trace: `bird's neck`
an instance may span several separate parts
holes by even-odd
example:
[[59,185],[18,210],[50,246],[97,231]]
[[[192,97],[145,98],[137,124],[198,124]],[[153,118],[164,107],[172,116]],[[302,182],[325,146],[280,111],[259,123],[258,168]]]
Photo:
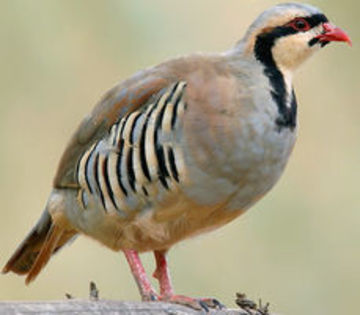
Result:
[[276,104],[278,108],[279,115],[275,121],[277,126],[280,132],[284,128],[289,128],[290,130],[294,130],[296,126],[297,119],[297,105],[295,93],[292,86],[292,74],[285,71],[281,71],[276,65],[269,65],[263,64],[264,69],[263,71],[264,75],[268,78],[271,86],[271,90],[270,93],[273,100]]
[[278,115],[275,121],[278,131],[280,132],[284,129],[294,130],[297,122],[297,103],[295,93],[292,84],[292,77],[293,71],[282,67],[278,66],[274,59],[272,51],[273,46],[266,42],[260,43],[256,41],[253,46],[252,51],[250,51],[245,39],[241,41],[231,50],[225,53],[230,58],[240,67],[253,63],[255,63],[262,68],[263,73],[269,81],[271,98],[277,107],[278,111]]
[[279,115],[276,120],[276,124],[278,127],[279,132],[283,129],[287,129],[294,130],[296,126],[297,104],[295,94],[292,85],[292,71],[278,66],[274,58],[273,53],[274,43],[265,39],[258,37],[255,42],[252,54],[256,61],[260,63],[263,68],[263,73],[268,79],[271,86],[271,91],[270,93],[273,100],[277,106]]

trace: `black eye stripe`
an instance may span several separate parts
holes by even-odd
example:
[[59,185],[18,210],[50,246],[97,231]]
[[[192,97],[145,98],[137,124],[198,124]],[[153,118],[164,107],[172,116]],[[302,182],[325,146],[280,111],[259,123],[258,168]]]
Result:
[[325,23],[329,21],[328,20],[325,15],[321,14],[316,14],[308,17],[304,17],[304,18],[309,24],[311,28],[315,27],[321,24],[321,23]]
[[[290,23],[295,20],[299,19],[300,20],[304,20],[309,24],[310,28],[316,27],[322,23],[328,22],[328,20],[325,15],[321,14],[316,14],[311,16],[305,17],[298,17],[293,19]],[[289,22],[284,25],[279,28],[285,28],[289,26]]]
[[[282,26],[275,27],[275,28],[268,32],[262,33],[257,36],[257,40],[255,46],[255,55],[257,50],[256,44],[262,44],[259,46],[266,46],[271,49],[277,39],[286,36],[294,34],[301,32],[302,31],[296,30],[290,26],[289,27],[289,22]],[[301,17],[310,25],[310,29],[319,25],[322,23],[329,22],[325,15],[321,14],[315,14],[307,17]]]

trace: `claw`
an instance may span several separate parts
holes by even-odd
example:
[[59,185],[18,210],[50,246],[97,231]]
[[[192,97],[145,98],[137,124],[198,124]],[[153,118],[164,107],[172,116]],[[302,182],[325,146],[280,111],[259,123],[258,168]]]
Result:
[[180,295],[172,295],[174,296],[166,297],[160,297],[159,301],[161,301],[178,304],[193,308],[193,309],[198,310],[202,310],[208,313],[211,309],[221,309],[225,308],[225,306],[217,300],[212,298],[198,298],[200,299],[192,298]]
[[226,309],[226,306],[220,302],[216,299],[213,299],[213,303],[215,306],[215,308],[217,308],[221,310],[222,309]]
[[212,298],[205,298],[203,299],[199,299],[199,301],[203,304],[205,304],[208,308],[219,309],[223,309],[227,307],[221,303],[216,299]]
[[206,302],[202,300],[199,300],[198,302],[202,309],[207,313],[209,312],[209,308]]

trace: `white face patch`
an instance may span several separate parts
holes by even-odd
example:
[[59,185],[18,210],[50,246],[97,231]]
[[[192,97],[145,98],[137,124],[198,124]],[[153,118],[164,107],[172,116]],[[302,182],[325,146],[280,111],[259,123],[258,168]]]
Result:
[[301,32],[279,38],[275,43],[272,49],[273,58],[277,66],[283,75],[286,91],[286,106],[290,109],[292,101],[292,80],[293,74],[300,64],[301,64],[316,51],[321,47],[318,45],[309,46],[309,41],[322,32],[322,26],[320,25],[305,32]]
[[309,46],[309,41],[322,32],[322,26],[320,25],[305,32],[301,32],[294,34],[282,37],[276,40],[274,47],[272,48],[272,52],[274,60],[277,65],[282,72],[291,72],[295,71],[298,67],[316,51],[321,47],[318,45]]

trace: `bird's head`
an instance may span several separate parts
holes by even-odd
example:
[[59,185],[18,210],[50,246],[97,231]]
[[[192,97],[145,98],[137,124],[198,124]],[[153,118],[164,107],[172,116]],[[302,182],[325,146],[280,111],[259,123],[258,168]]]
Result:
[[346,42],[351,45],[351,41],[348,35],[342,30],[329,22],[326,16],[318,9],[310,5],[297,3],[284,3],[271,8],[263,12],[253,23],[249,28],[244,38],[241,42],[244,50],[246,54],[253,54],[257,60],[268,66],[277,66],[280,70],[290,72],[294,70],[313,53],[333,41],[339,41]]

